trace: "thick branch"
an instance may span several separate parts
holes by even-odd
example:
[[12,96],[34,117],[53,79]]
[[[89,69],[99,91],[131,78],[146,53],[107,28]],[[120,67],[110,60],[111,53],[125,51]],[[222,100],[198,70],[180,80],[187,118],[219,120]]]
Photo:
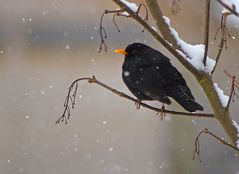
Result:
[[180,49],[182,51],[180,47],[177,43],[176,39],[175,39],[173,34],[170,32],[170,28],[169,27],[165,21],[163,17],[163,15],[159,6],[157,0],[146,0],[147,5],[150,11],[153,18],[154,19],[158,29],[159,29],[161,33],[165,40],[166,40],[171,43],[174,48],[176,49]]
[[238,138],[237,135],[237,131],[235,127],[233,126],[231,116],[230,111],[223,107],[221,103],[217,93],[215,90],[211,76],[207,75],[202,78],[204,79],[199,80],[199,82],[205,93],[214,111],[214,116],[220,123],[223,127],[225,131],[230,138],[234,145],[236,145],[236,142]]

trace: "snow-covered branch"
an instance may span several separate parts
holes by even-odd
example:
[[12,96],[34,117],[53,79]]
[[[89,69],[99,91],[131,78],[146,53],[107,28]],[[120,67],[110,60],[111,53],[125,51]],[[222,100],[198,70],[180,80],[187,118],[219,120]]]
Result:
[[205,45],[201,44],[195,45],[188,44],[188,43],[181,39],[176,31],[170,24],[170,19],[164,16],[164,19],[165,21],[169,27],[171,33],[174,37],[178,45],[181,47],[182,51],[182,52],[179,51],[190,64],[194,67],[200,71],[203,71],[210,74],[212,71],[215,65],[215,61],[207,56],[206,62],[204,66],[203,60],[204,58]]
[[[232,121],[231,116],[229,110],[225,109],[214,86],[214,83],[212,79],[212,71],[216,69],[214,68],[216,64],[215,60],[211,59],[206,55],[206,65],[204,66],[203,62],[205,50],[205,45],[200,44],[194,45],[189,44],[183,40],[179,37],[177,32],[170,26],[170,20],[163,16],[158,4],[157,0],[146,0],[147,5],[155,21],[157,21],[157,15],[163,19],[162,25],[157,25],[163,37],[154,29],[147,23],[138,15],[134,12],[124,3],[120,0],[111,0],[119,5],[121,9],[125,11],[134,19],[140,24],[158,41],[180,61],[184,66],[186,68],[197,78],[197,80],[204,91],[214,111],[215,117],[221,124],[233,143],[236,144],[237,138],[236,128],[232,125]],[[172,42],[165,38],[164,35],[169,36],[172,40]],[[162,28],[166,29],[163,35]]]
[[224,8],[222,12],[223,13],[229,13],[233,14],[238,17],[239,17],[239,14],[238,9],[239,7],[237,7],[239,5],[238,0],[230,0],[232,1],[225,0],[227,1],[223,0],[217,0]]

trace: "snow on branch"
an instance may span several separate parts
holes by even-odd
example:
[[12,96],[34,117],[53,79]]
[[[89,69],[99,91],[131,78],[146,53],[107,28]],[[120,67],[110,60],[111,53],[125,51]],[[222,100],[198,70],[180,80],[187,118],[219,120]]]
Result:
[[233,14],[238,17],[239,17],[239,4],[238,0],[216,0],[225,8],[222,10],[222,14]]
[[207,57],[205,66],[203,63],[205,47],[205,45],[201,44],[194,45],[187,43],[179,37],[179,36],[175,29],[170,26],[170,19],[167,17],[165,16],[163,17],[168,26],[169,26],[171,34],[174,35],[175,40],[176,38],[177,43],[180,47],[183,52],[183,53],[181,51],[177,51],[184,55],[185,59],[193,66],[197,69],[201,71],[203,71],[210,74],[212,71],[214,67],[216,62],[212,59],[208,57]]
[[[138,10],[138,5],[134,3],[129,2],[125,0],[119,0],[123,3],[130,9],[134,12],[136,13]],[[126,13],[129,15],[127,12]]]
[[236,142],[237,147],[239,150],[239,125],[233,120],[232,119],[232,123],[234,127],[235,127],[237,131],[237,135],[238,139]]
[[217,83],[214,83],[214,87],[217,93],[221,103],[223,107],[227,107],[228,102],[229,100],[229,96],[225,95],[222,89],[219,88]]

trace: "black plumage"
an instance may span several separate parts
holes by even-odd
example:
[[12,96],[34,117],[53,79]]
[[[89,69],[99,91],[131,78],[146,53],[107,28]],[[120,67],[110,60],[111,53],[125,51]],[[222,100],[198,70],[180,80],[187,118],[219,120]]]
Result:
[[131,92],[136,96],[138,100],[156,100],[166,104],[171,104],[169,97],[171,97],[179,103],[184,109],[188,111],[193,112],[197,110],[203,110],[202,106],[196,102],[193,96],[184,79],[178,70],[170,63],[170,59],[168,58],[160,52],[144,44],[138,43],[132,43],[124,50],[116,50],[116,52],[125,54],[125,59],[122,68],[123,72],[122,73],[123,80]]

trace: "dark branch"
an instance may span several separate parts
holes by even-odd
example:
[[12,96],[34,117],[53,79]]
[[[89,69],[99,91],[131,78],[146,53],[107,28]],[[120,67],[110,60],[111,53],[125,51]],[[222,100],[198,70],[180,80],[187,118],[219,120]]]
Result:
[[201,163],[200,152],[200,144],[199,139],[200,137],[203,133],[208,134],[223,144],[237,151],[238,153],[239,151],[239,149],[235,146],[230,143],[225,141],[224,139],[217,136],[213,133],[207,129],[205,128],[204,130],[199,133],[194,142],[195,146],[194,152],[193,155],[193,159],[195,159],[195,155],[197,155]]
[[[64,110],[62,115],[61,117],[57,119],[56,124],[65,121],[65,124],[67,124],[67,120],[69,120],[70,116],[70,104],[74,109],[76,94],[77,90],[78,82],[87,80],[89,83],[93,83],[97,84],[106,89],[121,97],[125,98],[134,102],[134,103],[138,102],[138,100],[127,95],[103,83],[98,80],[93,76],[92,77],[92,78],[87,77],[85,78],[80,78],[76,80],[70,85],[66,98],[64,106]],[[140,105],[153,111],[155,111],[158,113],[163,112],[174,115],[181,115],[186,116],[201,117],[208,118],[208,117],[212,118],[214,117],[213,114],[201,113],[197,113],[183,112],[168,110],[164,109],[160,109],[141,102]],[[72,92],[73,90],[73,94],[72,96]],[[72,97],[72,102],[71,100]]]
[[239,82],[236,78],[236,77],[231,75],[227,70],[224,70],[224,73],[229,77],[232,82],[231,85],[231,89],[229,97],[229,100],[227,105],[226,110],[228,110],[231,102],[232,100],[234,103],[234,97],[238,97],[237,98],[239,101],[239,96],[236,94],[235,89],[239,89]]
[[[89,81],[92,79],[90,78],[79,78],[72,82],[72,83],[68,89],[68,91],[64,104],[64,109],[63,113],[61,117],[57,119],[56,124],[60,123],[61,122],[65,121],[65,124],[67,124],[67,120],[69,120],[70,116],[71,112],[70,114],[71,109],[70,111],[70,105],[72,109],[74,109],[76,97],[76,95],[78,87],[78,82],[83,80],[87,80]],[[72,93],[73,90],[73,95]]]
[[205,67],[206,65],[208,50],[208,45],[209,35],[209,31],[210,15],[210,0],[206,0],[206,14],[205,23],[205,27],[204,42],[205,48],[203,61],[204,65]]
[[234,92],[235,94],[235,88],[234,90],[235,86],[234,88],[235,82],[234,84],[235,80],[235,76],[232,77],[231,89],[228,102],[226,108],[226,110],[228,110],[232,99]]
[[217,0],[222,6],[228,10],[233,14],[238,17],[239,17],[239,13],[237,12],[234,4],[231,6],[228,5],[228,4],[221,0]]
[[227,19],[228,14],[224,13],[223,15],[222,13],[220,26],[217,30],[214,37],[214,39],[215,41],[219,31],[221,32],[221,39],[220,43],[218,47],[218,52],[216,58],[216,63],[211,73],[212,74],[213,74],[216,68],[220,58],[222,51],[224,47],[224,44],[226,49],[227,49],[227,36],[230,37],[230,33],[229,33],[226,25]]
[[[232,80],[234,76],[230,74],[227,70],[224,70],[224,73]],[[235,77],[234,83],[236,84],[234,84],[236,88],[239,88],[239,79],[238,81]]]
[[[116,10],[105,10],[102,14],[100,19],[100,23],[99,32],[101,41],[100,42],[99,52],[100,54],[102,50],[106,52],[108,48],[105,40],[107,39],[107,36],[105,28],[103,26],[103,21],[104,15],[109,14],[113,14],[113,19],[112,19],[115,26],[118,32],[120,32],[120,30],[116,22],[115,18],[120,16],[123,17],[132,17],[127,12],[122,9],[118,9]],[[143,6],[145,10],[145,16],[144,21],[147,22],[148,18],[148,12],[147,8],[144,4],[140,4],[136,12],[135,11],[135,15],[139,15],[140,10],[141,10]]]

